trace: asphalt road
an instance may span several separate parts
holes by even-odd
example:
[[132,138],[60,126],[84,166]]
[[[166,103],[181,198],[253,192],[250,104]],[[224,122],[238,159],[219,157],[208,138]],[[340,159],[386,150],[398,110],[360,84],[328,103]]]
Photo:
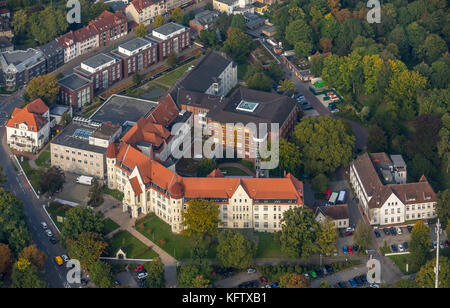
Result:
[[[52,230],[53,234],[57,234],[46,214],[42,207],[46,200],[38,200],[28,185],[24,176],[16,171],[9,149],[5,148],[4,142],[1,142],[0,151],[0,164],[3,168],[3,172],[7,175],[8,179],[5,188],[15,194],[24,203],[24,212],[27,217],[29,227],[33,237],[33,242],[38,249],[46,253],[48,257],[43,273],[43,278],[48,282],[48,286],[54,288],[62,288],[66,287],[66,277],[67,269],[59,266],[53,261],[55,256],[60,255],[65,252],[58,244],[54,245],[50,243],[49,238],[41,228],[40,223],[44,220]],[[22,103],[21,92],[11,96],[0,96],[0,112],[5,112],[9,115],[17,107]],[[0,140],[3,140],[6,130],[4,127],[0,127]],[[77,287],[74,284],[70,287]]]

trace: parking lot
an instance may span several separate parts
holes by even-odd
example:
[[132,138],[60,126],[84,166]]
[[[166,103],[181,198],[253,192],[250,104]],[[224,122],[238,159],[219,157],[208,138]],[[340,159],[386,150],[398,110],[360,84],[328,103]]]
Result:
[[87,203],[90,186],[80,184],[76,183],[76,180],[79,175],[76,175],[71,173],[65,172],[65,178],[66,182],[65,183],[62,191],[56,194],[55,193],[55,198],[61,199],[67,201],[73,202],[82,205]]
[[[398,248],[398,245],[403,245],[405,242],[409,244],[410,240],[411,233],[408,231],[406,227],[395,227],[395,229],[400,228],[401,230],[401,234],[397,233],[399,232],[393,233],[396,235],[391,234],[390,228],[385,228],[382,227],[375,229],[379,231],[380,236],[376,238],[378,244],[380,248],[384,247],[386,241],[387,246],[389,247],[391,252],[393,252],[391,246],[395,244]],[[393,251],[396,252],[401,252],[399,251]]]

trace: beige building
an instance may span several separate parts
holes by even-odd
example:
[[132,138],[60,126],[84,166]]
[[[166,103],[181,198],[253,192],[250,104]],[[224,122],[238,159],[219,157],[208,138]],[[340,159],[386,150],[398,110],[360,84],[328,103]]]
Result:
[[105,155],[107,147],[118,138],[121,132],[121,127],[96,123],[80,118],[74,118],[73,122],[66,127],[51,143],[51,165],[56,166],[67,172],[95,177],[99,179],[104,179],[106,172],[106,164]]
[[420,219],[428,219],[436,217],[436,207],[437,197],[427,179],[423,175],[417,183],[406,183],[407,175],[406,165],[401,156],[402,155],[391,155],[390,157],[385,153],[365,153],[350,164],[350,181],[360,205],[370,221],[371,225],[377,225],[400,224],[410,221]]
[[324,206],[320,206],[315,209],[315,217],[317,222],[323,223],[326,219],[330,219],[334,224],[335,228],[345,228],[349,227],[349,212],[347,204],[342,204],[340,205]]
[[125,10],[126,16],[129,21],[133,21],[139,24],[144,23],[142,24],[148,25],[153,22],[154,18],[159,15],[166,13],[167,9],[165,1],[162,0],[153,2],[149,0],[134,0],[128,4]]

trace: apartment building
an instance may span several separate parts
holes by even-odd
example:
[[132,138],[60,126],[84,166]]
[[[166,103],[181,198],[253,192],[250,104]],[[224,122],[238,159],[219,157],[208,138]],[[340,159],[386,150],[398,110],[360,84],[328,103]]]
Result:
[[118,48],[112,51],[111,54],[116,57],[122,59],[122,66],[123,78],[127,78],[132,75],[158,62],[157,44],[143,38],[135,38],[124,43],[119,45]]
[[43,53],[37,49],[30,48],[26,50],[22,50],[8,51],[0,53],[0,84],[3,84],[10,91],[27,84],[32,79],[37,76],[45,74],[47,72],[46,67],[46,60]]
[[47,73],[53,72],[55,70],[64,64],[64,51],[55,39],[46,44],[42,46],[38,47],[40,49],[44,56],[46,60],[46,69]]
[[74,68],[73,71],[78,74],[92,81],[94,92],[108,89],[112,84],[121,80],[122,78],[122,60],[104,53],[100,53],[80,63],[80,65]]
[[166,3],[164,0],[153,0],[155,1],[147,0],[133,0],[127,6],[125,10],[126,16],[129,21],[133,21],[138,24],[144,23],[142,24],[148,25],[153,22],[153,21],[156,16],[165,14],[167,10]]
[[122,12],[118,12],[114,13],[108,11],[104,11],[94,20],[89,23],[89,26],[92,26],[98,32],[99,38],[99,46],[105,46],[110,41],[116,40],[124,36],[128,33],[128,21],[126,16]]
[[355,193],[364,212],[369,219],[372,225],[378,225],[399,224],[418,219],[428,219],[436,217],[436,207],[437,197],[428,181],[423,175],[418,183],[407,183],[407,166],[400,155],[391,155],[390,157],[385,153],[365,153],[359,157],[350,164],[350,181]]
[[211,51],[202,58],[201,58],[197,65],[180,81],[176,84],[175,88],[218,96],[225,96],[238,84],[237,71],[237,66],[232,59],[225,54],[217,51]]
[[11,116],[11,119],[6,123],[7,141],[9,147],[15,150],[32,153],[36,153],[46,144],[49,139],[50,131],[50,118],[49,109],[41,99],[37,99],[24,107],[23,109],[16,107]]
[[205,10],[201,12],[197,14],[196,14],[194,19],[190,20],[189,25],[192,31],[196,32],[199,36],[202,30],[207,30],[211,28],[214,22],[218,17],[219,16],[219,12],[217,11],[213,11]]
[[167,58],[171,52],[179,53],[184,50],[191,47],[190,33],[189,28],[174,22],[169,22],[160,27],[153,30],[152,31],[151,35],[147,38],[154,42],[158,45],[158,56],[159,62]]
[[75,117],[71,123],[52,141],[50,146],[51,154],[51,165],[56,166],[65,171],[95,177],[99,179],[104,179],[106,175],[106,163],[105,156],[108,146],[116,140],[120,135],[122,131],[121,126],[97,123],[83,118]]
[[88,103],[93,101],[93,82],[90,80],[78,74],[73,73],[57,81],[60,86],[59,93],[59,97],[61,102],[72,106],[76,110],[78,110]]

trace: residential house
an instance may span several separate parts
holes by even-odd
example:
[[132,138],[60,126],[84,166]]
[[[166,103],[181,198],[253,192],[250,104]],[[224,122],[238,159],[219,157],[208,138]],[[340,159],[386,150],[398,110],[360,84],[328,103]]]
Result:
[[315,218],[319,223],[323,223],[327,219],[334,223],[335,228],[345,228],[349,227],[349,213],[348,204],[339,204],[341,205],[325,206],[320,206],[316,207],[315,212]]
[[54,71],[58,68],[62,66],[64,63],[64,51],[62,47],[60,46],[56,40],[53,40],[48,43],[42,46],[38,47],[40,49],[44,56],[46,60],[46,72],[49,73]]
[[219,16],[219,12],[217,11],[213,11],[205,10],[201,12],[196,14],[194,19],[190,20],[189,25],[192,31],[196,32],[199,36],[202,30],[210,30],[214,22],[218,17]]
[[147,0],[133,0],[128,5],[125,10],[127,19],[130,21],[133,21],[138,24],[143,24],[148,25],[153,22],[153,21],[156,16],[165,14],[167,10],[166,6],[166,2],[163,0],[153,0],[155,1]]
[[8,146],[13,149],[19,151],[33,153],[37,153],[46,144],[49,139],[50,131],[50,120],[49,109],[41,99],[37,99],[24,107],[23,109],[17,108],[12,112],[11,119],[6,123],[7,139]]

